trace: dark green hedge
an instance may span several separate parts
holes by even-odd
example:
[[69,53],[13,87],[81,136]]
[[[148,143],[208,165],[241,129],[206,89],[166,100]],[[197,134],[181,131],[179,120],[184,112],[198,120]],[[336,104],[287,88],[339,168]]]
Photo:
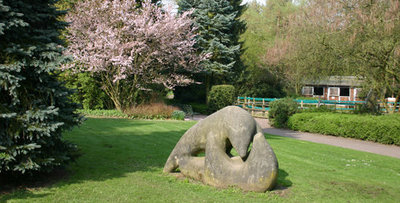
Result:
[[233,104],[235,100],[235,90],[234,86],[230,85],[216,85],[212,87],[208,97],[208,103],[209,109],[212,113],[213,112],[217,111],[225,107]]
[[382,143],[385,144],[391,144],[400,145],[400,115],[383,115],[379,116],[354,114],[332,113],[322,112],[324,113],[313,112],[309,113],[301,113],[295,114],[288,119],[288,127],[295,130],[318,133],[337,136],[354,138]]

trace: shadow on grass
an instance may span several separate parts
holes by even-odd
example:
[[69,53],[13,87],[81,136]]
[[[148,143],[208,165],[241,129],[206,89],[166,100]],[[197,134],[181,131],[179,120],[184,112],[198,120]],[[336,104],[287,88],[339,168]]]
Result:
[[165,162],[173,148],[183,134],[195,122],[151,121],[142,121],[123,119],[89,119],[81,126],[76,128],[72,131],[65,133],[64,137],[69,140],[78,145],[83,155],[75,162],[70,164],[64,171],[67,174],[63,177],[57,177],[53,174],[48,174],[47,177],[38,177],[34,180],[25,181],[21,182],[7,177],[0,179],[0,202],[5,202],[8,200],[35,198],[39,198],[52,194],[48,193],[35,194],[31,191],[45,187],[56,187],[88,181],[102,181],[114,178],[123,177],[130,173],[138,171],[149,172],[156,171],[161,174]]
[[[102,181],[125,176],[130,173],[137,172],[154,172],[158,174],[162,174],[162,169],[170,153],[180,138],[195,122],[163,121],[142,121],[123,119],[88,119],[83,125],[65,134],[66,138],[76,144],[81,148],[83,155],[76,162],[71,164],[67,169],[68,175],[62,177],[60,181],[56,183],[48,185],[44,185],[44,187],[56,187],[88,181]],[[12,199],[40,198],[51,193],[39,194],[34,194],[28,188],[18,188],[12,192],[9,192],[0,196],[0,202],[6,201]],[[278,187],[290,187],[292,183],[285,178],[289,175],[283,170],[279,168]]]
[[284,170],[283,169],[279,169],[277,185],[275,189],[279,190],[280,189],[286,189],[292,186],[292,182],[286,178],[290,175]]

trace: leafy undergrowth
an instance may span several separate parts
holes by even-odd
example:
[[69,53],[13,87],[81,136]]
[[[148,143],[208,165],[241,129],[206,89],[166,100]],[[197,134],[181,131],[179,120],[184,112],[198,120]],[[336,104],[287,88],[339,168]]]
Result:
[[92,110],[90,109],[78,109],[77,112],[85,116],[90,117],[108,118],[127,118],[130,117],[126,114],[114,109],[107,110],[101,109]]
[[236,188],[218,189],[186,179],[179,179],[175,177],[162,174],[162,168],[169,154],[183,133],[196,122],[170,121],[142,121],[123,119],[97,119],[89,118],[82,126],[66,133],[65,137],[79,145],[84,155],[67,169],[68,175],[53,184],[30,188],[20,188],[13,191],[0,193],[0,201],[20,202],[311,202],[398,202],[400,195],[400,159],[388,157],[336,147],[308,142],[278,136],[266,135],[276,154],[279,162],[279,172],[278,185],[275,190],[264,193],[243,192]]

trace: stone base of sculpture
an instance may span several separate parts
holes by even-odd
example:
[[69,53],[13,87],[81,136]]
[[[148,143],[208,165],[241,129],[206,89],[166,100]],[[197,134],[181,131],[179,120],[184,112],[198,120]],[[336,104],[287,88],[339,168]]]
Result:
[[[233,106],[228,106],[200,121],[186,132],[180,139],[171,153],[164,167],[164,172],[169,173],[174,172],[178,167],[183,175],[216,187],[227,188],[225,187],[235,186],[247,191],[265,192],[267,190],[271,190],[276,184],[278,173],[278,163],[275,155],[272,149],[267,142],[260,127],[251,115],[243,109]],[[236,150],[239,156],[233,156],[230,154],[232,147]],[[198,153],[206,152],[204,157],[197,157]],[[251,150],[249,152],[249,147],[252,142]]]

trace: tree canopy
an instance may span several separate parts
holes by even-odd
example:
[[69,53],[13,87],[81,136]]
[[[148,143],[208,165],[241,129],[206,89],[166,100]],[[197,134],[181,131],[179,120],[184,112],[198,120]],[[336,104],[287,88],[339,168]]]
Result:
[[19,175],[24,173],[47,172],[57,167],[62,166],[74,158],[77,150],[76,146],[62,139],[62,132],[80,123],[80,116],[74,113],[77,107],[69,98],[71,91],[64,87],[57,79],[57,70],[66,59],[62,54],[64,42],[59,38],[61,29],[65,27],[65,23],[58,21],[58,17],[64,13],[53,6],[54,1],[46,0],[33,2],[28,0],[0,0],[0,123],[0,174],[10,174]]
[[171,89],[177,86],[190,84],[194,81],[189,77],[191,73],[201,70],[199,64],[205,56],[196,54],[196,50],[193,46],[195,36],[191,21],[188,16],[189,11],[177,16],[169,12],[165,12],[159,7],[147,1],[143,3],[140,9],[136,8],[137,4],[134,0],[115,1],[107,0],[92,0],[79,3],[67,17],[71,24],[68,29],[68,36],[69,46],[68,53],[73,55],[77,62],[66,67],[79,71],[86,71],[100,75],[105,91],[113,101],[117,109],[121,110],[138,104],[138,96],[142,91],[153,91],[156,85]]
[[239,41],[240,35],[245,29],[245,22],[240,19],[245,9],[245,5],[241,5],[242,0],[233,0],[229,1],[221,0],[180,0],[178,3],[180,12],[187,11],[193,9],[191,16],[194,20],[194,26],[197,34],[195,46],[201,54],[208,54],[211,56],[204,62],[204,74],[207,76],[205,81],[207,92],[210,88],[212,83],[226,83],[233,82],[235,77],[237,77],[243,69],[243,65],[240,58],[242,53],[241,44]]

